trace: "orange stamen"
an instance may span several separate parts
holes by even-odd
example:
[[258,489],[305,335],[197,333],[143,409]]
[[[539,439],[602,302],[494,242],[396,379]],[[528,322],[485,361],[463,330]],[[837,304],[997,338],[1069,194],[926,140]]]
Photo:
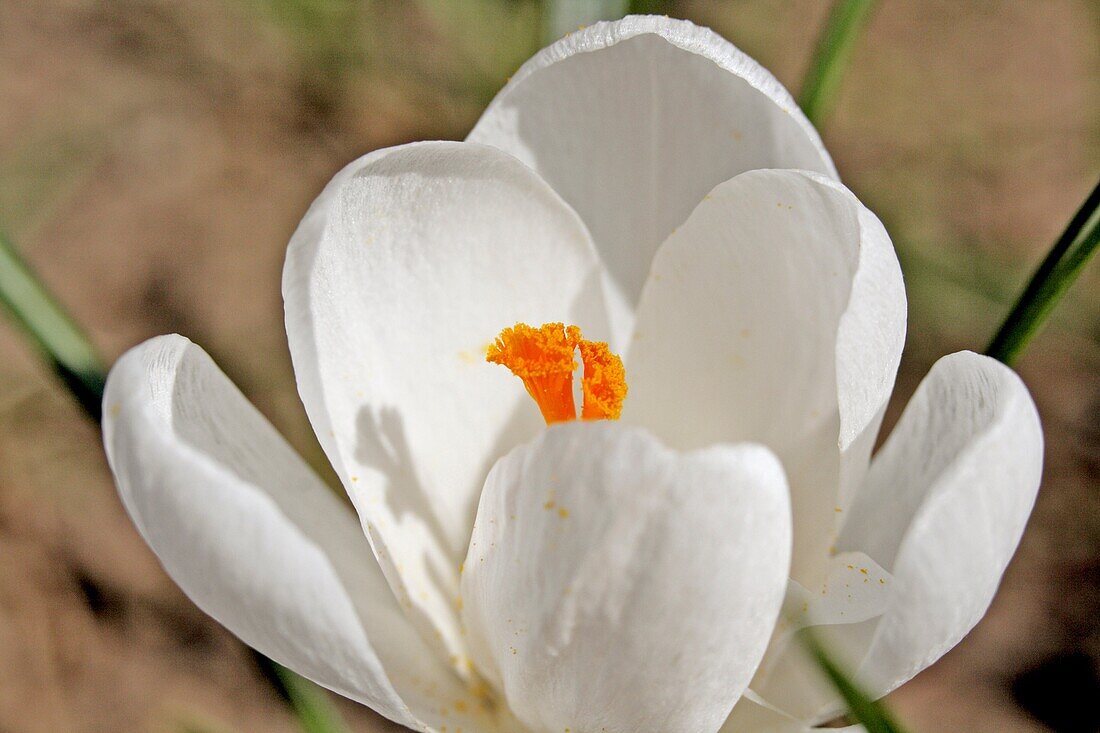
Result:
[[621,416],[623,402],[626,396],[628,388],[625,379],[625,372],[621,358],[610,351],[607,342],[580,341],[579,348],[584,368],[582,383],[583,399],[582,418],[587,420],[604,419],[617,419]]
[[538,405],[547,424],[573,420],[577,417],[572,388],[573,372],[576,368],[574,353],[581,336],[579,328],[574,326],[566,327],[561,323],[548,323],[537,329],[518,322],[514,327],[504,329],[488,350],[486,357],[488,362],[504,365],[522,380],[528,392]]
[[486,361],[506,366],[522,380],[528,392],[538,405],[547,424],[577,420],[577,412],[573,395],[573,374],[577,367],[575,353],[579,349],[584,368],[582,380],[583,404],[581,414],[582,419],[618,419],[627,390],[622,360],[616,355],[611,353],[606,343],[582,340],[580,328],[559,323],[545,324],[536,329],[521,322],[512,327],[504,329],[487,351]]

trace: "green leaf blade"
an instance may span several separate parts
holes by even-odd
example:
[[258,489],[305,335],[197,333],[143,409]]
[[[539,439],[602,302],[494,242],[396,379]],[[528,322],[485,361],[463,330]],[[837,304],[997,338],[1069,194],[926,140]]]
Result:
[[1098,182],[1037,269],[986,349],[986,354],[1010,366],[1014,364],[1024,349],[1041,328],[1051,313],[1094,255],[1100,242],[1100,182]]
[[905,729],[895,722],[882,705],[870,698],[847,676],[821,643],[807,628],[799,633],[807,650],[818,666],[842,696],[854,722],[861,724],[868,733],[906,733]]
[[86,411],[98,422],[100,415],[102,394],[105,383],[105,368],[97,353],[76,324],[52,296],[5,236],[0,233],[0,301],[10,312],[17,323],[50,361],[53,368]]
[[875,0],[838,0],[834,5],[819,38],[811,63],[803,82],[799,103],[807,117],[816,125],[831,111],[842,79],[859,36],[866,25],[875,6]]
[[279,664],[270,661],[271,670],[280,681],[304,733],[350,733],[345,722],[323,689]]

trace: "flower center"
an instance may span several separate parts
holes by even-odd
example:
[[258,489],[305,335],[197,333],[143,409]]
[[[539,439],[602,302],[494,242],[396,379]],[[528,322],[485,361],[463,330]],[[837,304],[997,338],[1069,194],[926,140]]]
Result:
[[583,364],[582,387],[583,402],[580,417],[586,420],[618,419],[627,393],[625,374],[621,358],[610,351],[607,343],[583,340],[578,326],[550,323],[535,328],[518,322],[514,327],[504,329],[487,351],[486,360],[491,363],[502,364],[522,380],[529,394],[538,405],[547,424],[569,421],[578,419],[573,390],[573,376],[577,366],[575,355],[578,350]]

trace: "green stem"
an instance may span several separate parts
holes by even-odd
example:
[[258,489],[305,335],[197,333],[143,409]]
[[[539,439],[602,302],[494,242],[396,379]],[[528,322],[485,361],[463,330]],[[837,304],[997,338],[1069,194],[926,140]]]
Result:
[[886,711],[882,705],[873,700],[848,678],[817,638],[809,629],[804,629],[800,635],[808,651],[817,664],[844,699],[852,719],[863,726],[867,733],[904,733],[904,729],[898,725]]
[[[37,345],[89,417],[99,424],[106,371],[90,341],[19,255],[6,237],[0,235],[0,300],[9,310],[18,324]],[[305,733],[345,733],[347,727],[319,687],[256,652],[257,663],[264,675],[272,680],[281,696],[288,701]]]
[[1100,236],[1100,183],[1099,181],[1038,268],[984,353],[1009,365],[1014,364],[1021,352],[1037,332],[1096,251]]
[[876,0],[836,0],[820,36],[809,68],[803,82],[799,103],[807,117],[815,124],[820,124],[821,120],[831,111],[842,77],[860,33],[868,21]]

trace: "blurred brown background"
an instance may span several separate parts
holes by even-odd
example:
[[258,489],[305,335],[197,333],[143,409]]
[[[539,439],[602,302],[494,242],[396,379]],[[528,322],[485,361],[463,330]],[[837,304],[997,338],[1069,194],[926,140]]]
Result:
[[[0,0],[0,223],[110,359],[147,336],[177,330],[201,344],[315,466],[324,467],[295,392],[283,331],[279,279],[285,243],[311,198],[341,165],[369,149],[416,139],[462,138],[505,78],[540,45],[538,4],[482,0],[360,3],[342,0]],[[952,350],[983,347],[1027,275],[1092,186],[1100,164],[1100,6],[1089,0],[993,1],[885,0],[859,44],[835,113],[822,131],[846,182],[883,218],[894,237],[908,282],[911,326],[893,416],[935,358]],[[0,320],[0,731],[295,731],[296,725],[241,645],[189,603],[162,572],[120,509],[94,429],[6,317]],[[1100,298],[1100,268],[1093,265],[1019,364],[1041,410],[1048,443],[1045,481],[1027,534],[989,616],[956,650],[889,699],[914,731],[1091,731],[1097,729],[1100,595]],[[796,91],[828,4],[822,1],[669,2],[666,12],[712,26],[761,61]],[[390,730],[367,710],[341,705],[356,731]]]

